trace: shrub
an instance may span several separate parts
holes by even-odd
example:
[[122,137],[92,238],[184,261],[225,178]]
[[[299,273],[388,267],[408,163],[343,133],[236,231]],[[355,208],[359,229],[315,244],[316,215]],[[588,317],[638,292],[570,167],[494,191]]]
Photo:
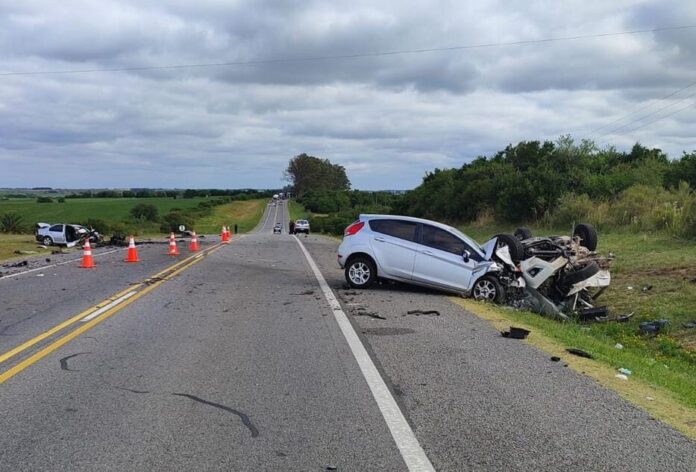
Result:
[[0,230],[4,233],[21,233],[24,228],[23,225],[23,218],[19,214],[12,212],[3,214],[0,218]]
[[162,217],[162,221],[160,227],[160,231],[165,233],[178,231],[178,227],[183,224],[187,229],[191,229],[194,224],[194,220],[191,216],[180,211],[169,211],[171,212]]
[[37,203],[53,203],[53,199],[50,197],[42,196],[37,198]]
[[66,200],[65,197],[60,197],[57,199],[58,203],[65,203]]
[[153,221],[157,221],[158,217],[158,211],[156,206],[151,204],[139,203],[130,210],[130,214],[136,219],[140,220]]
[[106,234],[112,230],[112,226],[107,223],[101,219],[92,218],[88,218],[82,225],[88,228],[93,228],[97,231],[102,234]]

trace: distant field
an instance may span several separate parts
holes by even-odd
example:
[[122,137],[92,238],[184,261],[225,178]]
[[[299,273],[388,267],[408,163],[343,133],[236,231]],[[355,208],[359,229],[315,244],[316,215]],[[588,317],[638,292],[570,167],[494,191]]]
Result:
[[196,224],[196,230],[200,233],[215,234],[220,232],[222,225],[229,225],[234,231],[234,224],[238,225],[238,233],[248,232],[256,226],[262,215],[267,203],[268,199],[257,199],[259,200],[237,201],[218,206],[213,209],[213,214],[200,220]]
[[102,219],[108,223],[120,222],[129,217],[129,213],[132,207],[139,203],[151,204],[156,206],[160,215],[166,214],[173,208],[185,209],[194,207],[207,198],[178,199],[168,198],[85,198],[83,199],[66,199],[64,203],[37,203],[35,199],[13,199],[0,201],[0,215],[9,212],[15,212],[21,215],[25,225],[33,226],[35,222],[58,223],[76,223],[83,222],[90,218]]

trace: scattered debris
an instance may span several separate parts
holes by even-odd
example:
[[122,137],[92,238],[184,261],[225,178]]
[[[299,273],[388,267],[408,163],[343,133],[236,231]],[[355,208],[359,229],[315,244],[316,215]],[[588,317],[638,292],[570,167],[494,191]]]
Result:
[[28,265],[28,261],[26,260],[24,260],[16,263],[6,264],[3,265],[4,268],[15,268],[24,267]]
[[554,362],[558,362],[562,359],[561,358],[557,356],[553,356],[549,359]]
[[589,359],[594,359],[593,355],[587,352],[580,349],[574,348],[567,348],[566,351],[571,354],[581,357]]
[[648,286],[643,286],[641,290],[644,293],[649,291],[652,290],[653,286],[651,285],[646,285]]
[[418,316],[423,315],[436,316],[440,316],[440,312],[436,310],[423,310],[418,309],[414,310],[411,310],[407,311],[407,315],[412,315]]
[[529,335],[531,331],[521,328],[511,326],[509,331],[504,331],[500,333],[503,337],[515,339],[526,339],[528,335]]
[[594,319],[598,322],[626,322],[630,320],[630,319],[634,314],[634,312],[631,312],[631,313],[610,318],[611,317],[597,317]]
[[300,293],[290,294],[293,295],[310,295],[314,294],[314,290],[307,290],[305,291]]
[[582,309],[578,311],[578,319],[581,321],[592,321],[598,318],[606,318],[608,313],[608,308],[605,306],[601,306],[599,307],[595,307]]
[[359,314],[363,314],[372,318],[384,320],[386,320],[386,317],[380,315],[376,312],[368,312],[366,311]]
[[44,245],[37,245],[37,248],[43,249],[47,249],[48,247]]
[[654,398],[649,396],[644,397],[646,398],[646,400],[650,401],[654,401]]
[[41,273],[39,274],[37,274],[36,277],[44,277],[45,274]]
[[336,466],[332,465],[327,465],[325,469],[328,471],[334,471],[338,470]]
[[688,329],[695,328],[696,328],[696,320],[692,320],[692,321],[687,322],[682,325],[685,328],[690,328]]
[[664,328],[668,325],[669,321],[664,319],[659,320],[655,320],[651,321],[641,322],[639,326],[639,332],[642,334],[658,334]]
[[621,350],[622,350],[624,346],[620,343],[616,343],[615,346],[616,349]]
[[632,371],[626,368],[622,368],[624,367],[618,369],[618,372],[625,375],[631,375],[632,373]]
[[46,263],[50,263],[51,261],[51,259],[50,258],[46,258],[45,261]]
[[628,380],[628,377],[624,374],[616,374],[615,377],[622,380]]
[[15,250],[14,253],[20,255],[29,255],[38,254],[38,252],[37,251],[27,250]]
[[627,290],[633,290],[633,287],[631,286],[627,286]]

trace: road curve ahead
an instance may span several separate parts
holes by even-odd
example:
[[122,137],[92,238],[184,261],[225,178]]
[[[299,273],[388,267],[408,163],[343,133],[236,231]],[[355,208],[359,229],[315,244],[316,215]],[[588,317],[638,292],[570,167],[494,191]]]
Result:
[[[493,339],[493,329],[456,307],[445,296],[387,285],[365,293],[346,290],[335,264],[335,242],[325,238],[287,235],[287,207],[269,205],[255,232],[235,237],[229,246],[209,242],[207,251],[172,268],[166,260],[124,275],[130,268],[115,264],[112,276],[105,270],[99,276],[113,279],[113,292],[92,294],[76,285],[60,286],[65,294],[48,307],[39,302],[45,278],[25,277],[21,285],[0,284],[3,303],[12,303],[15,323],[0,338],[0,357],[93,305],[135,283],[139,293],[85,321],[80,320],[50,334],[0,364],[0,470],[232,470],[236,471],[297,470],[382,471],[425,470],[696,470],[696,449],[692,442],[584,378],[547,362],[543,355],[526,344]],[[437,309],[439,317],[404,316],[408,307]],[[564,398],[571,389],[596,403],[580,408],[578,399]],[[283,223],[283,234],[272,234],[274,223]],[[16,314],[28,303],[24,319]],[[538,376],[540,368],[554,372]],[[380,317],[365,316],[378,310]]]

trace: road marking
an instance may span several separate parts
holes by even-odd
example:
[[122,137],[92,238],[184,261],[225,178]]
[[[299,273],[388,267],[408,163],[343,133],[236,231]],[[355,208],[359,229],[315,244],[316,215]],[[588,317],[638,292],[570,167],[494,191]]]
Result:
[[[16,273],[3,275],[0,280],[7,279],[25,274],[47,269],[79,261],[83,258],[79,258],[73,259],[66,261],[28,270]],[[109,251],[94,253],[93,257],[110,254],[118,251],[121,249],[117,249]]]
[[[0,364],[66,328],[92,314],[95,310],[99,310],[103,308],[105,304],[109,304],[131,291],[137,292],[146,284],[140,283],[129,287],[98,303],[76,315],[68,319],[14,348],[0,355]],[[169,266],[147,279],[148,280],[157,280],[165,274],[174,270],[192,261],[196,261],[192,256],[188,257]],[[203,251],[208,254],[221,247],[219,243]]]
[[123,301],[135,295],[138,292],[134,290],[134,291],[129,292],[106,305],[96,310],[90,314],[80,320],[83,322],[87,322],[98,316],[119,304]]
[[299,245],[315,276],[342,332],[359,366],[406,465],[410,471],[431,471],[435,470],[413,432],[387,386],[352,326],[336,297],[324,278],[315,262],[299,238],[293,236]]
[[[186,262],[189,262],[148,286],[139,291],[119,304],[105,311],[98,316],[86,322],[64,336],[59,338],[41,350],[4,372],[0,374],[0,385],[8,380],[54,351],[126,307],[168,280],[201,261],[203,259],[196,259],[190,258],[174,265],[173,268]],[[220,243],[208,249],[206,254],[210,254],[221,247]]]

